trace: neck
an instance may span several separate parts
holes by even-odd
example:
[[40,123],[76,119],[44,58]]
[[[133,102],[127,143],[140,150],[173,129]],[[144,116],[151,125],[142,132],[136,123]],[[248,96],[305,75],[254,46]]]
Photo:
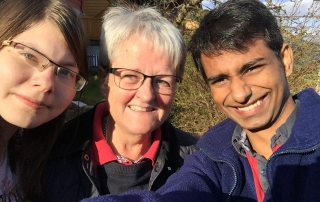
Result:
[[116,154],[123,156],[130,160],[134,161],[138,159],[148,151],[152,143],[152,139],[151,134],[135,134],[129,133],[120,129],[121,128],[117,127],[113,120],[111,116],[107,116],[105,121],[107,121],[104,123],[107,123],[106,128],[106,138],[109,145]]
[[267,159],[269,159],[273,152],[271,146],[270,147],[271,142],[271,138],[276,134],[276,130],[283,124],[285,123],[293,111],[295,107],[295,103],[293,99],[289,97],[286,103],[283,105],[282,110],[279,115],[277,119],[271,125],[271,126],[266,128],[262,130],[252,131],[245,129],[248,138],[254,150],[259,154],[263,156]]
[[270,133],[261,134],[247,133],[247,136],[253,149],[259,154],[267,159],[269,159],[273,152],[270,146],[272,136],[276,133],[275,132],[273,133],[270,132]]
[[0,132],[1,130],[0,137],[0,158],[1,160],[3,156],[7,145],[12,136],[14,135],[19,128],[19,127],[16,126],[11,124],[6,121],[1,117],[0,118]]

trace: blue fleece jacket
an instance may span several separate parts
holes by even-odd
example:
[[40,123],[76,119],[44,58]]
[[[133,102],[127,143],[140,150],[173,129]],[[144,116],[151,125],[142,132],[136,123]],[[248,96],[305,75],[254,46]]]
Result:
[[[199,141],[197,145],[200,149],[186,158],[183,166],[180,171],[173,175],[168,179],[166,184],[155,193],[153,192],[133,190],[119,196],[111,195],[84,200],[85,202],[124,201],[198,201],[235,201],[239,202],[244,201],[248,202],[257,200],[252,173],[249,163],[245,157],[236,152],[231,142],[236,123],[228,119],[208,130]],[[270,185],[265,194],[265,201],[320,201],[320,97],[313,89],[306,89],[295,96],[301,103],[297,116],[296,121],[292,129],[292,134],[285,144],[276,151],[270,158],[266,166],[268,180]]]

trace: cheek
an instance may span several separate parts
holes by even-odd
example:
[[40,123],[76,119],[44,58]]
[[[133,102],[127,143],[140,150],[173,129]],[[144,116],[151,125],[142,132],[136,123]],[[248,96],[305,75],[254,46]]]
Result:
[[57,106],[62,109],[63,109],[67,108],[75,96],[76,93],[77,92],[71,89],[67,89],[66,91],[66,88],[60,88],[59,91],[61,93],[56,93],[55,97],[56,105]]
[[214,103],[218,106],[220,105],[224,105],[223,104],[227,96],[226,91],[227,93],[227,89],[223,90],[215,89],[210,88],[211,95]]
[[115,86],[111,86],[106,94],[106,99],[108,102],[109,109],[111,109],[115,107],[119,107],[124,108],[122,107],[126,105],[133,99],[134,95],[134,91],[129,91],[123,90]]
[[17,64],[10,61],[2,57],[0,59],[0,78],[4,78],[0,80],[2,81],[0,82],[10,81],[10,79],[12,80],[16,80],[23,79],[25,76],[26,78],[26,71],[20,71],[22,70],[20,66],[17,66]]
[[165,111],[165,113],[170,113],[170,112],[174,98],[174,96],[170,96],[158,94],[156,97],[157,102],[159,107]]

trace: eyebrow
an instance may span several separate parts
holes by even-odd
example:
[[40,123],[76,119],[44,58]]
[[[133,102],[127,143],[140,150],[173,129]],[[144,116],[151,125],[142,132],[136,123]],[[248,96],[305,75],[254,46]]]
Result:
[[[241,74],[245,72],[251,67],[255,65],[257,63],[263,60],[265,60],[265,58],[257,58],[245,64],[241,67],[240,72]],[[219,80],[228,78],[229,76],[225,74],[217,74],[219,75],[215,75],[207,78],[206,80],[207,82],[212,81],[217,81]]]
[[227,78],[228,78],[228,76],[224,74],[218,74],[220,75],[215,75],[210,77],[206,79],[206,82],[209,83],[211,81],[216,81],[221,80]]
[[241,67],[240,72],[241,74],[245,72],[251,67],[255,65],[257,63],[263,60],[265,60],[265,58],[257,58],[245,64]]
[[[48,59],[50,62],[57,66],[60,66],[70,68],[77,67],[77,63],[69,62],[70,61],[60,63],[60,62],[58,63],[54,61],[49,57],[45,54],[41,52],[34,48],[27,46],[23,44],[22,45],[26,46],[26,47],[31,49],[41,55]],[[20,44],[22,43],[17,43]]]
[[62,63],[58,63],[60,67],[61,66],[70,68],[74,67],[77,67],[77,63],[73,62],[64,62]]

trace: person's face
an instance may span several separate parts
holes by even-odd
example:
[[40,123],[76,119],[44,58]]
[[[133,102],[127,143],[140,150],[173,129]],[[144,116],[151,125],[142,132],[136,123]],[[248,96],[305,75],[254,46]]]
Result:
[[217,56],[213,55],[209,55],[201,54],[201,61],[206,75],[208,79],[208,84],[211,90],[213,99],[219,109],[228,116],[244,128],[250,131],[258,131],[272,127],[272,126],[282,124],[290,114],[294,108],[294,102],[290,99],[290,93],[286,77],[290,75],[292,71],[292,52],[289,46],[284,45],[281,53],[282,61],[276,57],[275,53],[264,44],[263,40],[257,40],[255,44],[249,47],[249,51],[245,53],[233,52],[222,52],[222,54]]
[[[11,46],[3,46],[0,50],[0,114],[3,119],[10,123],[19,127],[28,128],[36,127],[56,117],[66,109],[72,100],[76,93],[74,89],[66,87],[57,80],[55,74],[56,65],[51,64],[43,71],[41,72],[31,67],[35,60],[32,55],[27,54],[22,51],[18,53],[14,51],[15,49]],[[76,72],[79,72],[75,61],[68,48],[65,40],[59,29],[49,21],[41,21],[41,22],[10,39],[15,42],[23,44],[38,51],[59,65],[67,67]]]
[[[105,83],[102,83],[101,92],[106,96],[106,100],[112,117],[115,123],[115,129],[127,133],[144,135],[150,133],[160,126],[168,117],[174,97],[174,93],[170,95],[166,95],[160,94],[154,90],[152,83],[150,78],[146,78],[141,87],[136,90],[125,90],[117,87],[114,81],[115,74],[108,74],[106,79],[103,81],[107,83],[107,88],[105,87]],[[161,75],[175,75],[175,70],[171,60],[164,54],[160,51],[154,49],[153,44],[146,40],[143,40],[137,37],[133,37],[120,45],[118,54],[111,62],[111,68],[124,68],[138,71],[148,76]]]

